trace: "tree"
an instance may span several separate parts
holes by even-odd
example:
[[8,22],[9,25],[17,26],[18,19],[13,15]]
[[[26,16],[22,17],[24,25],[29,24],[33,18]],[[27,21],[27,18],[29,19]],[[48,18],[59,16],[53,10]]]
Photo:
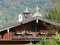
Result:
[[55,8],[49,12],[48,13],[48,17],[46,18],[48,18],[52,21],[59,23],[60,23],[60,10],[57,8]]
[[4,14],[0,13],[0,28],[3,28],[3,23],[2,19],[3,15]]

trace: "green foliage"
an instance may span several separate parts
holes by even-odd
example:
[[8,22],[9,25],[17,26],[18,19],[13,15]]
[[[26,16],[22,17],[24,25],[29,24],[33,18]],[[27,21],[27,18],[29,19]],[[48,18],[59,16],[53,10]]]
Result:
[[58,45],[60,45],[60,34],[56,34],[54,38]]
[[29,43],[26,45],[35,45],[33,43]]
[[4,27],[3,26],[3,21],[2,20],[4,17],[2,13],[0,13],[0,28]]
[[41,39],[40,42],[36,43],[36,45],[58,45],[54,39]]
[[52,39],[45,39],[45,38],[40,40],[40,41],[35,44],[31,43],[27,44],[28,45],[60,45],[60,34],[58,34],[53,38],[55,39],[50,38]]
[[53,21],[56,22],[60,23],[60,10],[57,8],[55,8],[48,13],[48,17],[46,17]]
[[36,43],[36,45],[43,45],[40,43]]
[[47,41],[48,45],[58,45],[57,42],[53,39],[49,39],[48,43]]
[[56,34],[56,36],[54,38],[59,45],[60,45],[60,34]]
[[[57,7],[54,8],[54,9],[49,12],[47,18],[54,22],[60,23],[60,9]],[[59,30],[59,27],[51,27],[57,30]],[[48,28],[50,28],[49,26]]]

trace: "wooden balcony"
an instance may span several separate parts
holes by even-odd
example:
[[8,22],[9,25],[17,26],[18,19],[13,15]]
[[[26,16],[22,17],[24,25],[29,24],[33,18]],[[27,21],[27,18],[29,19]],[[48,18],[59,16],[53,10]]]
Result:
[[[2,39],[0,39],[2,42],[2,40],[5,41],[40,41],[41,38],[45,38],[49,39],[50,38],[54,38],[55,32],[53,33],[49,33],[46,29],[45,31],[41,30],[39,31],[41,32],[28,32],[22,31],[24,32],[18,32],[14,33],[12,32],[4,34]],[[1,36],[0,35],[0,37],[1,37]]]
[[13,42],[14,40],[17,41],[40,41],[41,38],[45,38],[49,39],[50,38],[54,38],[54,35],[56,34],[41,34],[38,32],[32,32],[30,33],[17,35],[14,35],[12,38]]

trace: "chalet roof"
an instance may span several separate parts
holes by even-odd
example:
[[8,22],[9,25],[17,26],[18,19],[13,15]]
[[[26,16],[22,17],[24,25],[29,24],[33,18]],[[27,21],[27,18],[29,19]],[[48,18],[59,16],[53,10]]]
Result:
[[50,24],[57,26],[60,26],[60,23],[57,23],[53,22],[50,20],[49,19],[37,16],[36,17],[32,17],[27,19],[25,19],[21,22],[16,22],[15,24],[11,25],[8,26],[1,29],[0,30],[1,31],[3,31],[9,28],[10,28],[23,24],[30,22],[37,19]]

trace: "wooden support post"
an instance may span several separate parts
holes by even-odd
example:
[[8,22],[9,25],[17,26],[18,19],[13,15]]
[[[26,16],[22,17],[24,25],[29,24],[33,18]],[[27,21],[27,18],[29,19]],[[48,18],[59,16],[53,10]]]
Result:
[[7,32],[9,33],[9,28],[7,28]]
[[7,28],[7,30],[8,36],[7,36],[9,40],[9,28]]
[[38,21],[40,20],[36,19],[36,23],[38,23]]

